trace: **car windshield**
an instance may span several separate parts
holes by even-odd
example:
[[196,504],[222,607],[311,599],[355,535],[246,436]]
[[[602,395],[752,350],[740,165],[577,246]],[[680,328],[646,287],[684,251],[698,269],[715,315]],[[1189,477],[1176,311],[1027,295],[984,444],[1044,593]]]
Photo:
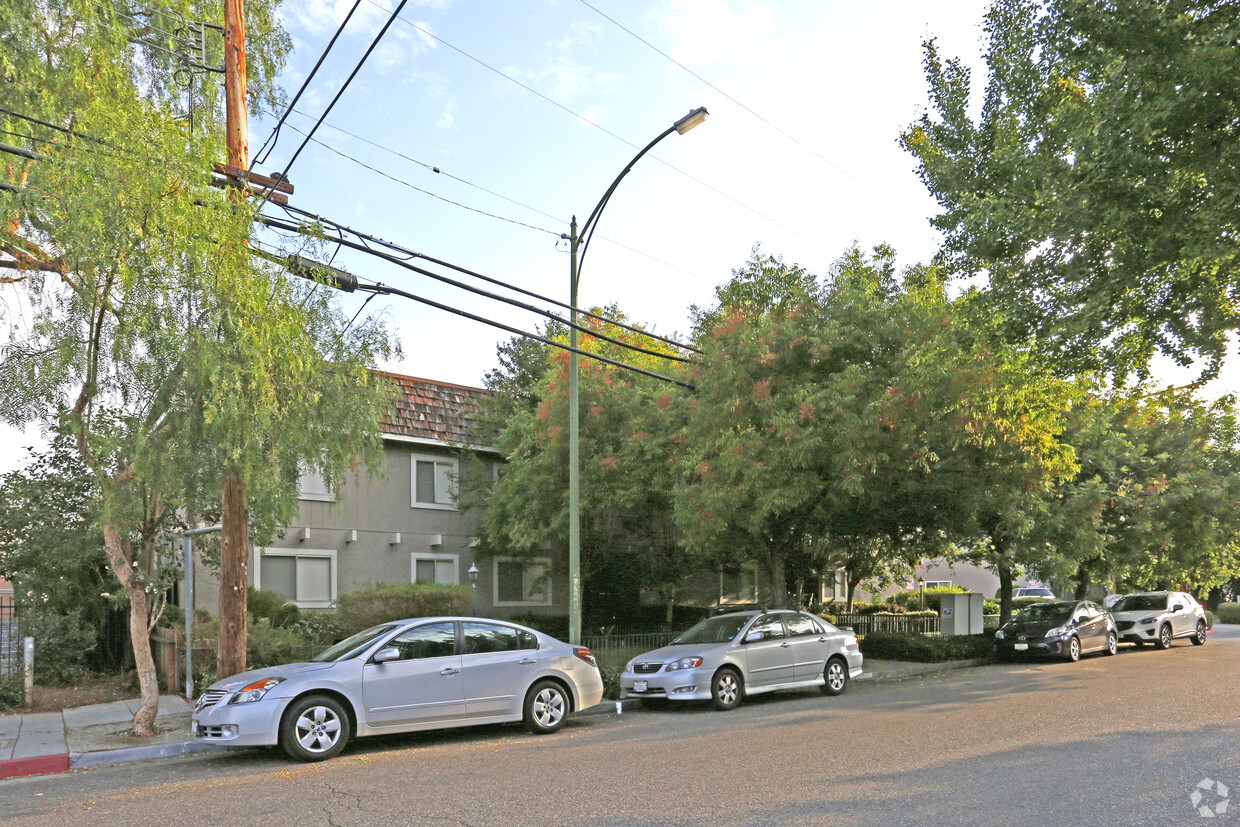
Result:
[[1022,596],[1029,597],[1053,597],[1053,594],[1049,588],[1033,587],[1027,587],[1020,590]]
[[341,641],[311,659],[314,662],[332,662],[356,656],[381,636],[397,628],[396,624],[386,624],[367,629]]
[[1129,595],[1118,601],[1112,608],[1112,612],[1147,611],[1161,611],[1167,608],[1167,599],[1165,595]]
[[1027,607],[1019,613],[1015,619],[1024,622],[1050,622],[1061,623],[1068,620],[1072,606],[1062,604],[1036,604]]
[[672,645],[685,644],[721,643],[733,640],[748,621],[752,619],[753,615],[747,614],[733,614],[710,618],[697,624],[675,639]]

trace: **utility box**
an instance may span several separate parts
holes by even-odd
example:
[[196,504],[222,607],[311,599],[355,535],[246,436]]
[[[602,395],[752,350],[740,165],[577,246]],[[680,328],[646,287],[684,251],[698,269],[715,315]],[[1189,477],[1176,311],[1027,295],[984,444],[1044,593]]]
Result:
[[984,596],[978,593],[941,594],[940,615],[940,631],[943,636],[981,634],[983,630],[983,606]]

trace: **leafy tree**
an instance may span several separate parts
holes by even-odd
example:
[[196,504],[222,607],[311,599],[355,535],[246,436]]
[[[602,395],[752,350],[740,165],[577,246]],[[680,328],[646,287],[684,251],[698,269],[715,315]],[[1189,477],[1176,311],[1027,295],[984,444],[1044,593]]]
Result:
[[[313,465],[335,482],[360,459],[374,464],[379,454],[378,417],[384,406],[383,381],[365,368],[389,349],[383,329],[372,320],[351,327],[329,303],[328,291],[255,268],[246,251],[251,216],[208,185],[211,162],[222,156],[218,85],[208,77],[194,83],[194,130],[178,114],[184,100],[170,80],[172,68],[159,33],[173,25],[163,16],[150,23],[138,13],[75,0],[55,7],[15,0],[0,14],[6,109],[37,118],[49,127],[6,114],[3,128],[20,134],[31,155],[6,167],[0,264],[15,295],[8,307],[28,307],[29,325],[8,315],[9,338],[0,355],[0,416],[12,423],[42,420],[69,433],[93,481],[103,549],[130,605],[130,628],[142,697],[132,732],[149,734],[157,711],[158,691],[148,634],[159,615],[158,587],[152,580],[168,520],[181,508],[192,520],[214,508],[224,468],[239,468],[260,524],[274,528],[294,509],[298,468]],[[250,64],[258,98],[268,93],[288,43],[275,21],[273,2],[248,3],[248,26],[265,49]],[[189,6],[169,9],[193,17]]]
[[1199,355],[1207,358],[1204,376],[1215,374],[1240,308],[1240,263],[1235,242],[1240,226],[1236,205],[1240,190],[1240,103],[1233,91],[1240,83],[1240,18],[1227,0],[1134,0],[1120,4],[1092,0],[995,0],[986,16],[988,79],[974,117],[972,76],[960,59],[944,59],[933,39],[924,44],[931,109],[902,134],[902,143],[918,160],[920,176],[945,211],[932,222],[946,234],[942,258],[960,275],[987,275],[990,296],[1019,341],[1031,332],[1072,371],[1102,365],[1118,373],[1146,372],[1151,356],[1159,351],[1186,365]]

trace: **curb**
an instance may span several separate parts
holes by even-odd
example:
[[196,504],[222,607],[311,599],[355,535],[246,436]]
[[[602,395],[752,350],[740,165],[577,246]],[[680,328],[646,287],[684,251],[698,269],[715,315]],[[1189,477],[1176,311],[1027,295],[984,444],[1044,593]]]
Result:
[[70,768],[70,754],[63,754],[45,755],[26,758],[0,761],[0,779],[34,775],[50,774],[67,772]]
[[991,664],[995,663],[994,658],[978,658],[968,660],[918,664],[918,666],[908,671],[875,677],[866,672],[861,679],[866,679],[865,675],[871,675],[870,679],[877,681],[895,680],[940,672]]
[[156,745],[70,754],[67,768],[72,770],[94,768],[159,759],[180,757],[185,755],[226,749],[214,744],[187,741]]

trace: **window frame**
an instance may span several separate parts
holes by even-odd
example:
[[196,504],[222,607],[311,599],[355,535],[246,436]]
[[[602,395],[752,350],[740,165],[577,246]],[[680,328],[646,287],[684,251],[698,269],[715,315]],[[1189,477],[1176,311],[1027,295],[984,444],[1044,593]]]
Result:
[[[459,495],[459,479],[460,471],[458,459],[439,455],[410,453],[410,472],[411,494],[410,504],[412,508],[438,510],[459,511],[456,500]],[[442,503],[437,501],[432,503],[418,501],[418,462],[430,462],[435,464],[437,477],[438,465],[443,464],[450,466],[449,471],[450,490],[448,494],[449,502]]]
[[[492,607],[525,607],[529,606],[548,607],[553,605],[553,589],[554,583],[553,570],[551,558],[547,557],[524,558],[509,556],[497,556],[492,559]],[[542,566],[544,570],[538,577],[546,576],[546,580],[544,589],[545,599],[532,601],[527,600],[517,601],[501,600],[499,594],[500,584],[499,565],[506,562],[513,563],[520,563],[526,566]]]
[[255,546],[252,570],[254,571],[254,588],[262,588],[262,556],[272,556],[321,559],[329,559],[329,595],[327,601],[313,600],[301,600],[294,597],[290,600],[301,609],[317,609],[330,608],[338,594],[338,576],[337,553],[336,549],[296,549],[261,547]]
[[[302,466],[298,479],[298,499],[302,501],[327,502],[336,502],[335,492],[318,470]],[[322,482],[323,492],[305,490],[303,483],[308,478]]]
[[[761,572],[761,567],[757,562],[747,561],[739,565],[734,575],[720,569],[718,584],[718,602],[724,605],[725,598],[730,602],[742,604],[759,603]],[[752,595],[741,594],[739,588],[735,593],[735,597],[729,597],[725,590],[724,576],[736,577],[738,587],[741,586],[742,572],[750,574],[752,578]]]
[[460,585],[460,571],[459,554],[422,552],[410,552],[410,583],[423,582],[417,580],[417,561],[422,560],[431,560],[437,562],[445,561],[452,563],[453,581],[447,585]]

